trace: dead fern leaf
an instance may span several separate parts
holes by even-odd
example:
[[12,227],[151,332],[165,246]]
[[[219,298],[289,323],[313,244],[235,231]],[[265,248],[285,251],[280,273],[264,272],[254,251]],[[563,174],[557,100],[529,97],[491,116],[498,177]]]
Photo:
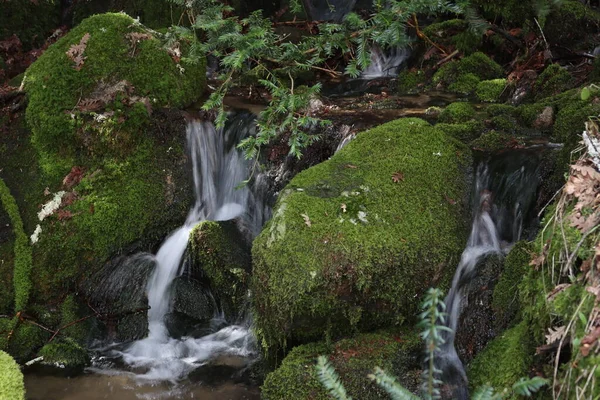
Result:
[[67,50],[66,54],[75,64],[74,68],[79,71],[82,67],[86,58],[83,54],[87,46],[87,42],[88,42],[90,38],[90,33],[85,33],[78,44],[74,44]]

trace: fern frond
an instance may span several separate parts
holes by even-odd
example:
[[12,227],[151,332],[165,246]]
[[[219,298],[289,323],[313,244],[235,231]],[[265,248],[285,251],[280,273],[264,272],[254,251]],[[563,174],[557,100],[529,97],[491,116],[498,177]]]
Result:
[[352,400],[350,396],[348,396],[344,387],[340,380],[338,375],[325,356],[319,356],[316,367],[317,371],[317,375],[320,381],[334,398],[337,400]]
[[374,373],[369,375],[369,378],[374,381],[388,393],[393,400],[418,400],[420,399],[398,383],[395,377],[389,375],[384,371],[378,367],[374,368]]
[[549,382],[545,379],[537,376],[532,378],[522,378],[513,385],[512,389],[514,393],[521,396],[530,397]]

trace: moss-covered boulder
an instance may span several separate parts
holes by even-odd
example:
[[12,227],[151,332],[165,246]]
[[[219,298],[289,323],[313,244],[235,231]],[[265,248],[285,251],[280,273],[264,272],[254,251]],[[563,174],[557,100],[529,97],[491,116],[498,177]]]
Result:
[[466,102],[456,102],[447,106],[442,112],[439,117],[439,122],[448,123],[464,123],[471,120],[475,117],[475,110],[471,104]]
[[84,368],[90,364],[90,359],[86,349],[81,346],[74,341],[67,339],[58,342],[52,342],[45,345],[39,351],[38,355],[44,358],[39,366],[45,371],[56,373],[67,376],[76,375],[83,372]]
[[452,274],[466,239],[467,225],[464,202],[469,187],[465,174],[471,163],[470,151],[461,143],[420,119],[408,118],[388,123],[361,134],[328,161],[304,171],[295,177],[280,195],[271,220],[254,243],[252,289],[254,300],[255,329],[264,346],[274,349],[285,344],[287,339],[306,341],[315,340],[328,333],[334,337],[351,329],[367,329],[411,320],[416,314],[418,299],[430,285],[444,285]]
[[266,400],[326,400],[331,398],[318,379],[315,367],[317,357],[322,355],[327,357],[340,376],[341,381],[351,397],[358,399],[380,399],[386,397],[385,392],[367,377],[376,366],[397,377],[400,383],[414,391],[418,386],[420,379],[420,369],[419,358],[422,347],[417,334],[410,332],[380,332],[360,335],[354,338],[341,340],[330,346],[322,342],[303,345],[294,348],[286,357],[279,368],[268,375],[261,389],[262,398]]
[[520,144],[516,138],[512,135],[493,130],[486,132],[476,139],[471,142],[471,147],[477,150],[489,152],[493,152],[501,150],[505,148],[512,147]]
[[13,360],[11,356],[0,350],[0,371],[2,371],[2,376],[0,379],[0,400],[25,400],[25,393],[23,375],[17,363]]
[[190,232],[189,247],[191,261],[190,270],[191,276],[200,282],[205,282],[228,316],[235,318],[246,300],[248,287],[251,255],[249,246],[233,222],[225,222],[205,221],[200,223]]
[[559,94],[573,87],[575,82],[575,80],[571,74],[564,68],[557,64],[552,64],[547,67],[544,70],[538,77],[535,83],[534,88],[535,96],[537,100],[554,95]]
[[476,87],[475,93],[476,93],[478,99],[484,102],[496,102],[500,101],[501,97],[505,91],[507,87],[507,80],[503,78],[498,79],[488,80],[479,82]]
[[490,80],[504,77],[504,71],[502,67],[482,52],[476,52],[462,59],[449,62],[440,67],[437,72],[433,75],[432,81],[433,85],[444,87],[449,89],[454,88],[458,93],[462,93],[468,89],[468,93],[472,92],[480,80]]
[[40,163],[44,172],[54,178],[64,176],[73,165],[88,164],[101,158],[129,155],[143,142],[145,128],[149,121],[152,109],[163,107],[182,107],[201,97],[204,87],[205,63],[191,64],[179,59],[175,51],[178,46],[187,46],[183,41],[169,53],[157,33],[149,30],[125,14],[103,14],[88,18],[53,45],[27,70],[24,87],[29,97],[27,120],[33,134],[33,143],[40,156]]
[[447,134],[465,143],[468,143],[480,136],[484,128],[483,124],[478,121],[471,120],[463,123],[437,123],[435,127],[443,131]]
[[400,72],[398,76],[398,89],[400,94],[408,94],[417,93],[424,88],[426,82],[426,78],[425,73],[421,70],[411,70],[405,69]]

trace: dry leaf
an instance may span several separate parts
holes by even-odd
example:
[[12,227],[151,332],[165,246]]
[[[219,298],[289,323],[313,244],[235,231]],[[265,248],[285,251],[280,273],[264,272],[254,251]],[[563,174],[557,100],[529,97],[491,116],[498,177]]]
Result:
[[306,214],[301,214],[302,218],[303,217],[305,224],[309,227],[311,227],[312,224],[308,215]]
[[564,336],[566,332],[566,326],[560,326],[558,327],[552,328],[548,328],[548,330],[549,334],[545,335],[546,339],[546,344],[551,344],[556,342],[562,339]]
[[600,338],[600,327],[595,327],[593,331],[588,334],[582,339],[581,344],[580,350],[581,354],[585,357],[586,356],[590,353],[592,346],[597,343],[598,338]]
[[547,296],[547,301],[552,301],[558,294],[566,289],[572,285],[570,284],[564,283],[556,286]]
[[351,164],[347,164],[346,166],[345,164],[345,168],[349,168],[354,169],[359,168],[356,166]]
[[342,211],[345,213],[347,211],[347,207],[346,204],[342,203],[341,206]]
[[392,174],[392,179],[394,183],[397,183],[401,181],[404,181],[404,175],[402,172],[398,171]]
[[446,195],[444,193],[444,197],[447,202],[452,205],[455,205],[456,203],[457,202]]
[[90,39],[90,33],[84,34],[79,43],[73,45],[67,50],[66,54],[71,60],[75,62],[74,68],[79,71],[82,67],[86,58],[83,54],[86,48],[88,40]]

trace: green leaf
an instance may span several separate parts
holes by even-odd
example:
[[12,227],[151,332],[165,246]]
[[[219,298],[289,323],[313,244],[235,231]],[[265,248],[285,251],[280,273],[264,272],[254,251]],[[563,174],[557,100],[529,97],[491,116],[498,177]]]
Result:
[[388,374],[384,371],[378,367],[376,367],[373,374],[371,374],[367,377],[374,381],[388,393],[393,400],[419,400],[419,397],[418,397],[402,386],[397,382],[396,378]]
[[530,379],[526,378],[522,378],[514,384],[512,388],[515,394],[522,396],[529,397],[540,389],[549,382],[545,379],[537,376]]
[[319,356],[317,362],[316,368],[318,377],[321,382],[333,397],[337,400],[352,400],[352,398],[348,395],[335,370],[324,356]]
[[591,94],[589,87],[584,87],[581,91],[581,100],[586,101],[590,98]]

